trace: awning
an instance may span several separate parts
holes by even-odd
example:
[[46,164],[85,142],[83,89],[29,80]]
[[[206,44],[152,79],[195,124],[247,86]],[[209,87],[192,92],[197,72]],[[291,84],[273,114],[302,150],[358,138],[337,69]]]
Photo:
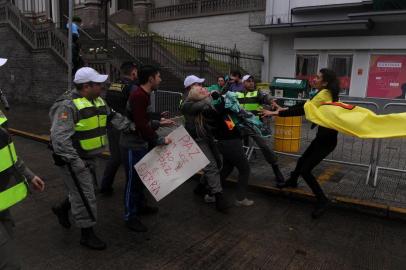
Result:
[[250,26],[251,30],[258,33],[265,34],[279,34],[292,33],[315,32],[320,32],[329,31],[327,32],[340,31],[363,30],[371,29],[373,25],[372,21],[365,19],[358,20],[338,20],[324,21],[302,22],[285,23],[277,24],[269,24],[253,26]]

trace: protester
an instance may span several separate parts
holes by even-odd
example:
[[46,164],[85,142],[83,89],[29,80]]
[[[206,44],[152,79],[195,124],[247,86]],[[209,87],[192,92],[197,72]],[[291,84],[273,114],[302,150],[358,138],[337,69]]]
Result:
[[183,101],[186,99],[189,93],[190,89],[194,86],[202,86],[205,80],[204,78],[200,78],[194,75],[190,75],[186,77],[184,81],[184,90],[182,100]]
[[234,92],[243,91],[244,89],[244,85],[242,82],[242,77],[241,72],[237,70],[234,70],[230,72],[229,83],[228,81],[229,85],[228,91]]
[[[215,197],[216,209],[221,212],[227,212],[228,205],[223,196],[219,169],[221,165],[220,157],[214,140],[213,131],[216,125],[215,118],[216,113],[214,108],[211,104],[212,100],[208,91],[201,86],[202,80],[194,75],[186,77],[185,86],[189,87],[187,98],[181,103],[181,111],[185,119],[185,128],[196,142],[210,162],[203,170],[204,175],[194,192],[200,195],[206,195],[206,184],[208,187],[208,194],[207,195]],[[189,78],[193,78],[193,80],[186,80]]]
[[[280,186],[281,188],[288,187],[297,187],[298,183],[298,177],[301,175],[316,196],[317,202],[316,208],[312,213],[312,218],[319,218],[328,208],[330,204],[330,200],[327,198],[316,179],[312,173],[312,171],[324,158],[334,150],[337,144],[337,131],[335,130],[319,126],[316,136],[309,146],[298,160],[296,167],[285,184]],[[336,75],[332,70],[326,69],[321,69],[315,81],[315,86],[319,91],[309,102],[319,108],[324,102],[337,102],[339,98],[339,81]],[[276,111],[263,110],[261,114],[264,116],[277,116],[281,117],[300,116],[305,114],[304,108],[304,104],[300,104],[289,108],[281,108],[275,102],[274,105],[277,109]]]
[[250,175],[250,167],[249,162],[245,154],[242,143],[242,137],[237,127],[230,123],[238,120],[234,120],[239,116],[234,112],[226,107],[224,98],[220,95],[216,93],[211,93],[214,100],[213,102],[217,115],[217,125],[215,131],[214,130],[215,137],[218,141],[218,148],[223,157],[223,165],[220,173],[220,177],[223,183],[235,167],[238,171],[238,189],[235,202],[235,206],[250,206],[254,204],[254,201],[248,199],[246,194],[247,192],[247,188]]
[[147,227],[140,221],[140,215],[154,214],[158,212],[158,208],[147,205],[144,191],[145,187],[133,166],[140,161],[148,152],[149,148],[170,143],[171,141],[169,137],[161,137],[154,131],[160,127],[175,125],[173,121],[168,119],[162,118],[158,122],[152,121],[149,112],[151,112],[150,101],[151,92],[156,90],[161,82],[161,78],[159,69],[150,65],[141,66],[138,72],[138,77],[140,86],[136,91],[132,91],[130,95],[127,108],[128,108],[131,119],[134,123],[137,131],[135,134],[128,134],[122,133],[120,143],[124,147],[127,158],[125,161],[125,166],[127,182],[126,182],[124,199],[125,203],[125,212],[124,219],[127,227],[131,230],[139,232],[143,232],[147,231]]
[[217,79],[217,83],[212,85],[206,89],[210,92],[215,91],[216,91],[220,93],[221,93],[225,85],[225,78],[222,76],[218,76]]

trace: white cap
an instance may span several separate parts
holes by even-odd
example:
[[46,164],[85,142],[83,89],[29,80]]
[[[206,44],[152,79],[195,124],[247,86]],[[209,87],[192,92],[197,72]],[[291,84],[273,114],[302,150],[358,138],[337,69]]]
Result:
[[0,66],[3,66],[7,61],[8,60],[4,58],[0,58]]
[[242,79],[242,83],[243,82],[251,78],[253,78],[253,76],[248,74],[246,75],[244,75]]
[[78,69],[75,75],[73,82],[76,84],[81,84],[90,82],[101,83],[105,82],[108,78],[108,75],[104,75],[100,74],[95,70],[92,68],[88,67],[85,67]]
[[204,78],[200,78],[194,75],[190,75],[186,77],[184,81],[184,87],[186,88],[194,84],[195,83],[202,83],[206,80]]

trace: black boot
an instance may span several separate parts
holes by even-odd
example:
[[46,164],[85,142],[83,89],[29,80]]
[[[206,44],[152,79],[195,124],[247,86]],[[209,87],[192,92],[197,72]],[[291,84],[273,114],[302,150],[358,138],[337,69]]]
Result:
[[127,221],[126,220],[126,225],[130,230],[138,232],[147,232],[148,230],[148,228],[136,217],[135,217],[131,219]]
[[58,221],[61,226],[67,229],[68,229],[72,226],[71,225],[69,218],[69,211],[71,207],[68,197],[62,203],[58,205],[51,208],[53,213],[57,216]]
[[331,203],[331,202],[328,198],[324,198],[324,199],[318,201],[316,206],[314,210],[311,214],[312,218],[315,219],[316,219],[322,216],[329,207],[330,209]]
[[93,227],[88,227],[90,228],[82,228],[81,231],[81,235],[80,244],[87,247],[91,249],[98,250],[102,250],[106,249],[106,244],[99,238],[98,238],[94,232]]
[[283,183],[277,183],[277,187],[281,189],[290,187],[293,188],[297,188],[298,184],[298,175],[292,172],[291,175],[287,181]]
[[274,172],[275,176],[275,180],[277,184],[277,186],[281,184],[284,184],[285,182],[284,176],[283,175],[280,170],[278,165],[277,164],[274,164],[273,166],[272,164],[272,168]]
[[224,193],[219,192],[214,194],[216,201],[215,200],[216,208],[219,212],[225,213],[228,213],[228,209],[230,206],[227,202],[223,194]]

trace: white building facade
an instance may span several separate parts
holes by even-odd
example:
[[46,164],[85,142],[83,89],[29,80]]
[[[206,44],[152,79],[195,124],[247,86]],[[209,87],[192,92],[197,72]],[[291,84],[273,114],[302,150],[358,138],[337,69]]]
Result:
[[389,9],[387,10],[377,9],[377,5],[373,1],[353,0],[267,0],[266,15],[260,18],[257,16],[250,18],[250,26],[252,31],[265,35],[266,39],[263,51],[265,59],[262,75],[264,81],[269,81],[275,77],[303,78],[312,80],[319,69],[326,67],[336,70],[341,82],[342,94],[354,97],[389,98],[404,98],[406,91],[406,26],[406,9]]

